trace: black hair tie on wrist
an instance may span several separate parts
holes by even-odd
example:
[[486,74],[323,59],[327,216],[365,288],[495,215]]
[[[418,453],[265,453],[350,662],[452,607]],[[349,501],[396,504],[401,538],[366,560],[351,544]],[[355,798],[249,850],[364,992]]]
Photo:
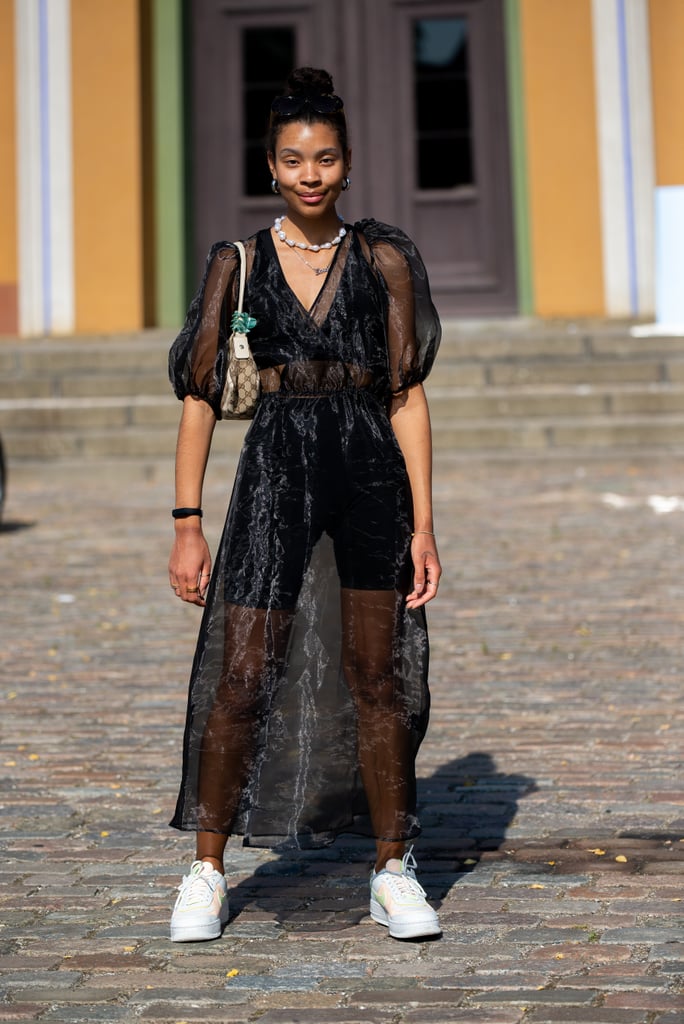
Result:
[[183,519],[194,516],[203,517],[203,511],[201,508],[183,507],[172,509],[172,515],[174,519]]

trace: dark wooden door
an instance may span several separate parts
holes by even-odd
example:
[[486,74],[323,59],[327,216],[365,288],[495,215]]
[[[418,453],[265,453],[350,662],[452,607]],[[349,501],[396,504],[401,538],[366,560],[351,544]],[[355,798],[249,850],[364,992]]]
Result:
[[353,149],[352,187],[339,206],[348,221],[368,215],[400,226],[414,238],[428,266],[435,300],[442,314],[482,315],[515,312],[516,298],[502,0],[267,0],[194,0],[191,6],[193,209],[195,263],[199,271],[210,245],[215,239],[242,237],[271,222],[282,206],[271,194],[263,147],[267,106],[293,65],[308,64],[329,68],[347,108]]

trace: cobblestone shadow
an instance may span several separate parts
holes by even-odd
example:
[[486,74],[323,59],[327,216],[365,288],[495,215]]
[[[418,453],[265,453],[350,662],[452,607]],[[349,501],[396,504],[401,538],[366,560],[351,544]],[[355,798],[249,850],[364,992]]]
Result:
[[36,526],[36,522],[6,520],[4,521],[0,521],[0,534],[9,534],[31,529]]
[[476,751],[448,763],[438,769],[428,778],[418,780],[419,815],[423,826],[421,849],[429,848],[430,856],[440,856],[440,851],[448,850],[451,856],[461,857],[463,867],[472,871],[482,852],[498,850],[505,839],[507,829],[517,814],[519,799],[536,791],[537,786],[534,778],[499,771],[493,755],[484,751]]
[[[419,878],[437,909],[460,879],[476,867],[483,852],[498,850],[504,841],[507,828],[516,815],[520,798],[536,790],[535,779],[498,771],[494,756],[480,750],[439,767],[430,777],[418,779],[418,806],[423,832],[415,846],[420,872]],[[368,878],[373,865],[374,842],[355,836],[341,836],[332,848],[314,850],[274,849],[275,859],[257,865],[252,874],[231,885],[231,925],[239,924],[240,914],[247,912],[253,921],[255,912],[265,912],[281,925],[291,927],[308,920],[307,930],[312,930],[310,923],[319,919],[321,928],[330,931],[332,921],[320,919],[334,913],[335,928],[344,929],[359,923],[368,915]]]

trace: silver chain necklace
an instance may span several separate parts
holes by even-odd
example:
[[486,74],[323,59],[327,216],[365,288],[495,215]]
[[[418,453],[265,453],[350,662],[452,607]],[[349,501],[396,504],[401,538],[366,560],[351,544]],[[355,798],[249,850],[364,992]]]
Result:
[[311,264],[296,247],[291,247],[294,254],[298,256],[300,260],[318,276],[326,274],[332,265],[331,263],[324,267],[317,267]]

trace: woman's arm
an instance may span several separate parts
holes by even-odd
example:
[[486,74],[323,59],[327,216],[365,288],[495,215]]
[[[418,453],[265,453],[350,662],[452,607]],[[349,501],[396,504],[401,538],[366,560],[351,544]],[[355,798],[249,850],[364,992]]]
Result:
[[436,596],[440,577],[442,572],[435,542],[432,509],[432,444],[429,412],[426,398],[422,384],[415,384],[392,399],[389,412],[390,420],[397,440],[404,456],[412,494],[414,522],[411,550],[414,568],[414,587],[407,597],[407,607],[418,608]]
[[[187,396],[184,400],[177,442],[175,472],[176,489],[175,494],[176,507],[201,507],[204,477],[216,420],[214,412],[206,402]],[[178,584],[177,595],[184,600],[202,607],[211,569],[210,552],[202,530],[201,517],[194,516],[184,519],[175,519],[175,538],[169,562],[169,578],[172,585]],[[198,587],[197,591],[187,589]]]

